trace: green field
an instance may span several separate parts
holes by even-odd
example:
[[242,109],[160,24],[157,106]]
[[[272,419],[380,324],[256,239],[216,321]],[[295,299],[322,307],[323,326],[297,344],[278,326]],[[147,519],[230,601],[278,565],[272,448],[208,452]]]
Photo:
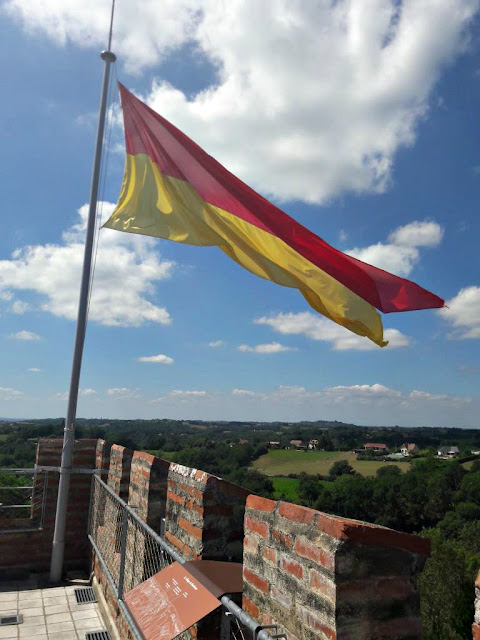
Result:
[[272,481],[274,488],[274,499],[280,499],[282,495],[285,496],[288,501],[295,502],[298,500],[297,488],[298,484],[298,479],[294,478],[273,477]]
[[270,476],[287,476],[293,473],[297,474],[303,472],[310,474],[318,474],[327,475],[333,463],[339,460],[347,460],[352,467],[360,474],[366,476],[375,475],[378,468],[389,465],[397,466],[404,472],[410,468],[408,463],[404,462],[362,461],[356,461],[356,453],[334,451],[330,452],[322,451],[318,452],[314,451],[280,450],[270,450],[267,454],[254,461],[251,467]]

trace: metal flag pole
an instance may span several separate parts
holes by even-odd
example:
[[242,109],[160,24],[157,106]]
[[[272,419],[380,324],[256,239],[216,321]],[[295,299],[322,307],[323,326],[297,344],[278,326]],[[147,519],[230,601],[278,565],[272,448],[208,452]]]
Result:
[[115,0],[112,4],[108,49],[100,54],[105,63],[96,142],[87,226],[83,265],[72,367],[67,412],[65,423],[55,523],[50,570],[50,581],[58,582],[62,579],[65,541],[65,531],[75,436],[75,423],[82,359],[86,328],[91,277],[92,257],[102,153],[111,63],[116,61],[116,56],[110,51],[111,45]]

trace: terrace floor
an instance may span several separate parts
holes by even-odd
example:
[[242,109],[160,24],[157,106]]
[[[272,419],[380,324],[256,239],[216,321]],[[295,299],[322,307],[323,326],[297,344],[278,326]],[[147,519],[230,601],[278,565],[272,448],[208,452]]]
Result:
[[85,584],[70,584],[66,586],[39,588],[34,580],[0,583],[0,617],[12,615],[19,613],[23,614],[23,623],[18,625],[0,626],[0,640],[77,640],[85,640],[85,633],[103,630],[106,628],[101,616],[98,603],[90,604],[77,604],[74,593],[74,589]]

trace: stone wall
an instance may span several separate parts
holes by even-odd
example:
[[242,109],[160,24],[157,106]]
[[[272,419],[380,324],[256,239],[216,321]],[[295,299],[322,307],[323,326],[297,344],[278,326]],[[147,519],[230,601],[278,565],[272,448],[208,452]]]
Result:
[[281,631],[285,631],[289,640],[412,640],[422,638],[417,578],[429,553],[429,541],[423,538],[360,522],[329,515],[293,504],[268,500],[252,495],[248,498],[245,519],[244,576],[243,607],[262,624],[278,624]]
[[[46,492],[44,496],[44,473],[39,473],[33,476],[33,494],[31,518],[13,524],[17,528],[21,525],[22,531],[16,530],[6,531],[12,524],[7,521],[0,522],[0,569],[18,572],[22,570],[48,571],[50,564],[59,477],[58,472],[49,472]],[[91,475],[72,473],[71,480],[71,490],[66,522],[65,564],[67,568],[81,567],[88,568],[90,553],[87,531],[91,480]],[[105,443],[101,441],[84,439],[75,442],[73,468],[95,469],[98,458],[105,465],[104,459],[107,455]],[[59,467],[63,442],[59,439],[40,439],[37,447],[36,466],[48,466]],[[42,524],[40,517],[44,502],[45,510]]]

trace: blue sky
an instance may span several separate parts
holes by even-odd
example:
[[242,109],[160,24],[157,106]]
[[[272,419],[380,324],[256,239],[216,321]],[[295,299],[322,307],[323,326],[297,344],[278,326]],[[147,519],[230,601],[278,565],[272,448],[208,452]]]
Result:
[[[366,9],[360,0],[335,3],[221,3],[210,1],[144,2],[140,9],[118,0],[113,47],[119,79],[243,179],[334,246],[421,284],[446,299],[450,309],[383,316],[390,345],[382,350],[313,314],[299,293],[255,278],[214,249],[191,247],[104,230],[100,234],[78,409],[79,416],[277,420],[334,419],[369,424],[478,426],[480,359],[480,270],[478,265],[480,173],[478,108],[480,93],[478,2],[471,0],[390,3],[378,0]],[[75,326],[86,203],[88,199],[102,68],[100,57],[108,21],[108,2],[6,0],[1,4],[0,47],[3,63],[1,118],[3,232],[0,236],[0,417],[64,416]],[[103,218],[111,211],[121,185],[124,155],[120,113],[113,107],[106,180],[102,186]]]

